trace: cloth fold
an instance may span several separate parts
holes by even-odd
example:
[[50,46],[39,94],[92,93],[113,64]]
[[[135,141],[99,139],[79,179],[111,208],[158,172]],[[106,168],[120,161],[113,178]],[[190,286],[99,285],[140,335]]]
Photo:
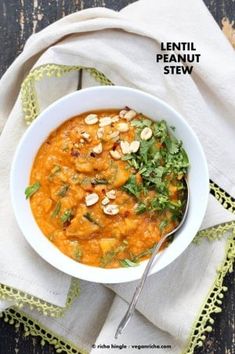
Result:
[[[0,124],[4,127],[0,141],[1,160],[0,165],[1,176],[0,187],[1,198],[0,203],[1,214],[0,219],[1,231],[0,246],[0,282],[51,304],[61,307],[66,306],[71,278],[48,265],[29,247],[16,224],[9,196],[9,177],[11,162],[17,143],[26,129],[21,99],[24,87],[20,92],[21,81],[31,72],[40,66],[42,70],[34,79],[31,83],[35,88],[37,103],[41,111],[56,99],[77,89],[77,66],[97,69],[115,84],[138,88],[157,96],[166,101],[179,111],[194,129],[202,142],[208,161],[211,179],[233,196],[235,196],[233,177],[235,173],[235,162],[233,156],[235,145],[234,135],[235,125],[233,114],[235,106],[235,89],[233,84],[235,77],[235,61],[233,49],[226,40],[201,1],[195,0],[167,1],[141,0],[123,9],[120,13],[101,8],[85,10],[66,17],[34,35],[27,42],[23,52],[15,61],[2,78],[0,84]],[[206,239],[199,245],[192,244],[179,259],[158,274],[150,277],[131,327],[119,341],[126,341],[127,345],[146,343],[155,339],[159,343],[171,344],[171,349],[166,349],[166,353],[181,353],[186,347],[195,321],[215,281],[217,268],[223,263],[226,256],[228,239],[232,234],[233,226],[229,227],[221,233],[221,239],[210,243]],[[95,344],[94,353],[105,352],[97,347],[98,341],[112,343],[112,335],[114,327],[121,318],[132,293],[135,283],[105,287],[98,285],[88,285],[81,281],[81,293],[63,319],[51,319],[25,307],[25,312],[65,338],[88,350]],[[200,56],[200,63],[194,63],[193,75],[164,75],[162,65],[155,62],[155,55],[161,52],[159,43],[168,41],[181,42],[193,42]],[[201,228],[203,229],[234,220],[234,215],[225,210],[214,198],[210,197],[207,212]],[[49,68],[46,74],[43,70],[46,64],[71,67],[68,73],[54,77]],[[97,84],[86,72],[83,87]],[[9,302],[1,302],[1,308],[9,306]],[[14,260],[14,264],[9,262],[9,253]],[[27,98],[29,104],[33,92]],[[92,325],[92,315],[94,322],[97,326]],[[135,348],[128,347],[129,352]]]

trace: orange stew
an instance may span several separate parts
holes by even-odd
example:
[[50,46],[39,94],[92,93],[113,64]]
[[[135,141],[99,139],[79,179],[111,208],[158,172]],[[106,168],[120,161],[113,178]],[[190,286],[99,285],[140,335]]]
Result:
[[164,121],[155,122],[127,107],[122,110],[106,110],[86,113],[72,118],[53,131],[39,149],[32,167],[30,185],[25,191],[26,198],[30,198],[32,211],[38,225],[47,238],[66,255],[82,263],[94,266],[110,268],[134,266],[151,255],[151,251],[162,235],[174,229],[180,221],[185,206],[185,189],[184,180],[188,166],[188,159],[181,142],[176,139]]

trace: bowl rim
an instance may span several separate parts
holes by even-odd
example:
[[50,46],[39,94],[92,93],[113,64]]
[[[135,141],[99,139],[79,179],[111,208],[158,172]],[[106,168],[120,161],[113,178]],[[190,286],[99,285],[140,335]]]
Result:
[[[164,253],[164,251],[157,255],[156,260],[159,259],[152,267],[149,275],[157,272],[169,265],[182,254],[192,241],[199,229],[205,213],[207,206],[209,194],[209,173],[206,158],[200,142],[197,136],[186,120],[172,107],[164,101],[150,94],[140,90],[123,86],[95,86],[76,91],[62,97],[54,102],[41,112],[24,133],[17,145],[11,166],[10,177],[10,188],[11,202],[18,225],[25,238],[30,245],[43,259],[54,267],[67,274],[85,280],[100,283],[119,283],[133,281],[140,278],[148,260],[142,261],[138,267],[132,268],[112,268],[108,269],[90,266],[78,262],[63,254],[55,245],[50,242],[42,232],[43,238],[41,241],[41,248],[35,241],[33,237],[29,236],[25,230],[24,222],[19,218],[17,201],[14,195],[14,188],[16,181],[16,166],[22,149],[34,130],[38,127],[46,114],[58,106],[62,105],[71,99],[75,96],[85,94],[88,92],[109,91],[117,92],[121,90],[127,93],[141,95],[147,99],[154,100],[156,104],[162,106],[177,118],[185,126],[193,138],[198,150],[200,154],[201,161],[204,171],[204,185],[206,192],[204,198],[204,202],[200,211],[201,216],[197,226],[197,230],[191,239],[184,240],[184,247],[176,252],[174,258],[161,265],[161,258]],[[50,244],[55,248],[54,257],[51,256],[44,252],[46,245],[45,241]],[[39,228],[33,215],[32,215],[36,227]],[[138,276],[136,276],[135,268],[139,269]],[[64,122],[74,117],[64,118]],[[56,128],[63,124],[57,122]],[[122,276],[119,275],[121,269],[122,271]],[[52,132],[47,131],[48,135]],[[91,109],[93,112],[95,109]]]

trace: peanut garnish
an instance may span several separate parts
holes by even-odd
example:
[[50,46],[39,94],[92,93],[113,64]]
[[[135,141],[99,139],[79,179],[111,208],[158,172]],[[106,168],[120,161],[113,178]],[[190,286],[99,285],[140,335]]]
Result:
[[102,143],[97,144],[99,145],[94,146],[92,150],[95,154],[99,154],[102,153],[103,150]]
[[123,109],[125,110],[121,110],[119,113],[119,117],[121,118],[125,118],[124,117],[127,112],[127,110]]
[[92,193],[88,195],[85,198],[86,207],[87,206],[91,206],[97,203],[99,199],[99,198],[98,194],[94,193]]
[[117,215],[119,212],[119,208],[118,206],[113,204],[108,204],[110,205],[104,206],[103,210],[105,214],[110,215]]
[[128,141],[121,141],[120,144],[121,149],[123,154],[126,155],[124,154],[129,154],[130,152],[130,145]]
[[109,138],[111,139],[115,139],[119,137],[119,131],[114,131],[110,133]]
[[140,146],[140,142],[136,140],[132,142],[131,142],[129,147],[130,153],[134,153],[138,151]]
[[85,119],[85,123],[88,125],[92,125],[97,123],[98,122],[98,118],[97,114],[89,114]]
[[104,129],[105,128],[101,127],[99,128],[98,128],[97,132],[97,136],[100,140],[103,136],[104,134]]
[[117,151],[112,150],[109,152],[112,158],[116,160],[122,159],[121,158],[121,156],[119,152]]
[[104,197],[104,198],[101,203],[103,206],[107,205],[110,201],[108,197]]
[[90,134],[86,132],[82,132],[81,135],[86,141],[89,141],[90,139]]
[[99,126],[101,127],[105,127],[106,126],[111,125],[112,122],[111,117],[102,117],[104,118],[100,118],[99,122]]
[[128,123],[119,123],[117,126],[118,131],[121,132],[125,132],[129,131],[129,127]]
[[129,110],[124,116],[124,120],[125,119],[129,121],[135,117],[136,117],[137,113],[133,110]]
[[118,122],[119,121],[119,117],[120,116],[116,115],[115,116],[111,118],[112,123]]
[[141,132],[140,136],[142,140],[149,140],[152,136],[152,129],[148,127],[145,127]]
[[116,199],[116,191],[115,190],[111,190],[107,192],[106,191],[106,195],[108,198],[114,200],[112,199]]

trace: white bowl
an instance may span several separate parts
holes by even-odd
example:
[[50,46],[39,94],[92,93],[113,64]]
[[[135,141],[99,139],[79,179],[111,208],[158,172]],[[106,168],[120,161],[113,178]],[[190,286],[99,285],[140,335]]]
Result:
[[175,126],[175,136],[183,141],[184,147],[188,154],[190,162],[188,181],[189,181],[190,203],[187,220],[171,244],[158,256],[151,270],[151,274],[158,272],[176,259],[187,247],[191,242],[199,229],[206,210],[209,191],[209,178],[206,160],[200,143],[196,135],[180,114],[163,101],[146,93],[130,88],[114,86],[96,87],[81,90],[68,95],[57,101],[41,113],[28,129],[22,138],[16,150],[11,169],[10,186],[12,203],[18,224],[26,239],[35,251],[46,261],[58,269],[72,276],[89,281],[104,283],[119,283],[140,279],[147,261],[143,261],[139,266],[131,268],[106,269],[85,265],[77,262],[65,255],[45,237],[35,221],[30,206],[29,200],[25,199],[24,191],[29,182],[31,169],[35,156],[39,148],[51,132],[65,121],[76,115],[92,110],[115,108],[119,109],[128,106],[154,120],[165,119],[169,126]]

